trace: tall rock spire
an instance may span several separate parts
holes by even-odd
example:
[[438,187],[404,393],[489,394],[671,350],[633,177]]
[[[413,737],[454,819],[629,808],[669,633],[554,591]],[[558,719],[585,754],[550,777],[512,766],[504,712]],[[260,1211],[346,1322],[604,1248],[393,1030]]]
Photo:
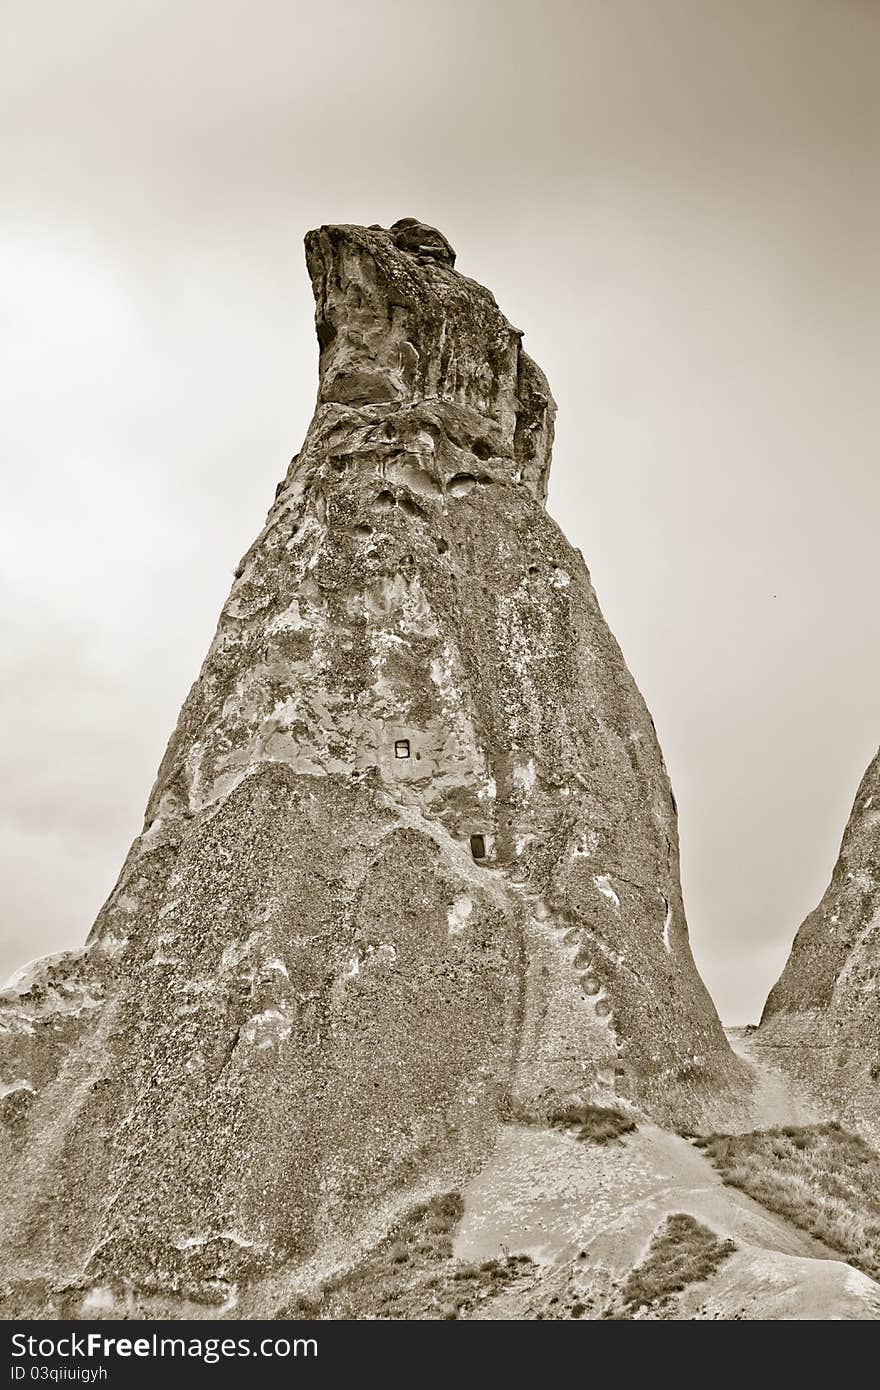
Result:
[[83,950],[25,970],[4,995],[8,1298],[10,1308],[72,1314],[212,1303],[248,1316],[272,1310],[272,1289],[335,1240],[351,1241],[411,1192],[476,1168],[510,1112],[538,1118],[561,1097],[628,1102],[658,1119],[700,1127],[740,1073],[692,960],[680,890],[675,806],[651,719],[599,610],[585,565],[544,509],[555,409],[546,381],[488,291],[455,271],[451,245],[438,231],[407,218],[390,228],[324,227],[305,238],[321,350],[317,411],[258,537],[242,561],[202,670],[184,705],[149,800],[144,826]]

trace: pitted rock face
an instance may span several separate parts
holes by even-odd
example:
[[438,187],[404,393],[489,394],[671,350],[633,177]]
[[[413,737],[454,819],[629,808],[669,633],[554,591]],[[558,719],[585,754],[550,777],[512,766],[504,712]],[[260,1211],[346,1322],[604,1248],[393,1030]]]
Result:
[[822,901],[800,926],[784,971],[769,996],[754,1044],[814,1093],[825,1108],[880,1147],[880,867],[880,753],[868,767],[858,791],[831,880]]
[[739,1071],[691,958],[679,882],[675,807],[652,722],[600,612],[584,562],[543,509],[555,411],[546,382],[488,291],[459,274],[441,234],[408,219],[392,228],[324,227],[305,238],[321,349],[317,411],[258,537],[242,561],[201,672],[184,705],[149,799],[144,826],[83,951],[32,968],[4,997],[6,1310],[71,1316],[205,1307],[268,1317],[307,1267],[341,1257],[382,1230],[418,1188],[455,1187],[483,1161],[510,1106],[539,1120],[560,1098],[638,1106],[654,1117],[688,1125],[717,1124]]

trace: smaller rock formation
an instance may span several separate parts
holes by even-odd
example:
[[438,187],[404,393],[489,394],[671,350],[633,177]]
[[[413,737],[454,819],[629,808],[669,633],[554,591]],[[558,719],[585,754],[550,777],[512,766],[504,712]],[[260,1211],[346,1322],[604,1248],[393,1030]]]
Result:
[[752,1043],[813,1093],[838,1118],[880,1146],[880,752],[863,775],[829,886],[821,902],[800,927],[783,973],[768,997],[759,1029]]

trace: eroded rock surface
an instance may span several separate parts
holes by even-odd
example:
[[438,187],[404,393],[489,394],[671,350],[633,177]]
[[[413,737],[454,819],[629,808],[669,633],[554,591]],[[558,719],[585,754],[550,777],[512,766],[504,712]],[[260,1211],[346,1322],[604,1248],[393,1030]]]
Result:
[[[32,966],[2,997],[6,1197],[3,1227],[6,1309],[71,1316],[278,1307],[277,1281],[396,1202],[409,1185],[462,1180],[482,1162],[505,1115],[539,1112],[560,1095],[629,1104],[664,1122],[717,1127],[724,1097],[743,1080],[691,958],[680,888],[675,805],[650,717],[599,610],[585,565],[544,509],[555,411],[548,385],[488,291],[456,272],[450,243],[436,230],[408,218],[390,228],[324,227],[305,238],[321,353],[317,411],[258,537],[242,561],[208,655],[168,745],[139,835],[84,950]],[[273,1300],[262,1306],[253,1289],[274,1278]]]
[[830,883],[821,902],[800,927],[784,971],[768,997],[761,1024],[749,1043],[811,1091],[825,1112],[836,1115],[880,1148],[880,753],[869,766],[859,788]]

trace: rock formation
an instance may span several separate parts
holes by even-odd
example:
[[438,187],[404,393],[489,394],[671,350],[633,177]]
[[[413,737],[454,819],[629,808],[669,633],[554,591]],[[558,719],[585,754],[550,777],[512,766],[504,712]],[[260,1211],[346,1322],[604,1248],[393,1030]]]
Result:
[[555,409],[546,381],[488,291],[455,271],[453,249],[436,230],[407,218],[390,228],[324,227],[305,238],[321,355],[317,411],[257,539],[242,561],[201,673],[186,700],[149,800],[144,826],[83,950],[40,962],[19,975],[2,998],[6,1186],[2,1251],[7,1309],[72,1316],[223,1309],[269,1312],[285,1273],[318,1261],[333,1240],[352,1241],[410,1194],[474,1170],[491,1147],[501,1116],[539,1112],[561,1096],[629,1104],[660,1120],[699,1127],[742,1076],[691,958],[680,888],[675,805],[650,716],[602,617],[584,564],[544,509]]
[[880,1148],[880,752],[862,778],[828,889],[820,903],[800,927],[783,973],[767,999],[760,1027],[751,1044],[813,1092],[825,1107]]

